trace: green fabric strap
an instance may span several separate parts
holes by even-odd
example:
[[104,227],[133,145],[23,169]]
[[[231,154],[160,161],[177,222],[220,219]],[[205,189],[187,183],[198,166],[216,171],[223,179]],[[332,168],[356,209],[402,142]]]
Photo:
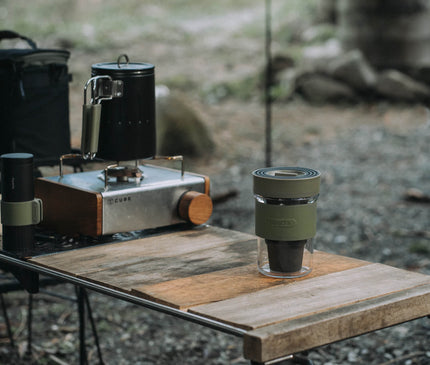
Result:
[[42,200],[36,198],[32,201],[18,202],[9,202],[1,201],[1,223],[8,226],[24,226],[38,224],[43,218]]
[[263,238],[271,240],[288,241],[302,240],[314,237],[316,233],[316,207],[317,209],[316,201],[310,204],[296,205],[280,205],[266,204],[256,201],[255,212],[255,231],[257,235]]

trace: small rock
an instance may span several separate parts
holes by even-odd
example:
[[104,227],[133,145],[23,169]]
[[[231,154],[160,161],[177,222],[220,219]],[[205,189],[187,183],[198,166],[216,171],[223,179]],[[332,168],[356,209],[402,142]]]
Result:
[[328,70],[329,74],[358,90],[367,90],[373,88],[377,80],[377,73],[364,57],[361,51],[357,50],[353,50],[341,55],[328,64]]
[[377,79],[376,90],[380,95],[391,99],[405,101],[418,101],[430,98],[430,88],[406,75],[396,70],[387,70],[382,72]]
[[59,331],[59,326],[55,324],[54,324],[52,325],[51,326],[51,330],[56,332]]
[[322,40],[327,38],[335,33],[335,26],[331,24],[327,23],[321,23],[309,27],[303,32],[301,37],[304,42],[312,42],[314,43]]
[[348,354],[348,360],[350,363],[354,363],[358,361],[358,357],[356,352],[354,351],[349,351]]
[[357,99],[355,92],[347,85],[328,76],[317,73],[309,73],[299,77],[296,81],[296,89],[303,94],[304,97],[311,102],[318,103],[345,101],[352,101]]
[[387,248],[383,248],[382,253],[385,256],[390,256],[392,254],[392,250],[390,248],[386,247]]
[[305,66],[317,69],[317,70],[326,68],[328,62],[329,62],[340,56],[342,53],[342,49],[339,39],[331,38],[324,43],[320,45],[314,45],[303,48],[303,62]]
[[402,349],[394,349],[393,351],[393,355],[397,358],[402,356],[404,352],[403,351]]
[[195,111],[191,108],[184,96],[172,92],[165,86],[157,86],[156,91],[157,140],[157,153],[161,155],[184,155],[192,157],[201,157],[206,156],[212,152],[215,146],[207,128]]
[[343,235],[337,235],[336,237],[335,235],[334,242],[336,244],[343,244],[347,242],[347,237]]
[[304,48],[303,53],[304,58],[309,61],[321,59],[321,58],[326,59],[330,58],[331,59],[338,56],[342,53],[342,48],[340,43],[336,38],[332,38],[320,45],[315,45],[309,46]]
[[129,340],[131,338],[131,334],[127,332],[125,333],[123,333],[120,337],[120,341],[124,341],[122,342]]
[[370,353],[368,352],[370,352],[368,348],[363,348],[360,350],[360,354],[362,355],[366,355]]
[[404,197],[405,200],[410,202],[423,203],[430,203],[430,195],[425,194],[422,190],[415,188],[410,188],[405,192]]

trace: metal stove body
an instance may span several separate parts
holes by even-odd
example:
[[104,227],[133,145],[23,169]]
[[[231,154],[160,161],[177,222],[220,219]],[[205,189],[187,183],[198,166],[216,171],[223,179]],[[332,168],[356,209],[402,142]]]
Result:
[[[115,178],[109,177],[106,185],[103,171],[92,171],[37,179],[35,186],[35,195],[43,201],[44,207],[44,214],[43,225],[50,229],[68,234],[81,234],[95,236],[167,226],[189,221],[196,224],[203,223],[201,216],[205,215],[204,220],[208,219],[212,209],[209,195],[209,181],[207,177],[162,167],[150,165],[138,166],[143,173],[142,178],[133,178],[128,181],[119,181]],[[200,218],[196,219],[195,214],[191,212],[193,199],[201,200],[199,204]]]

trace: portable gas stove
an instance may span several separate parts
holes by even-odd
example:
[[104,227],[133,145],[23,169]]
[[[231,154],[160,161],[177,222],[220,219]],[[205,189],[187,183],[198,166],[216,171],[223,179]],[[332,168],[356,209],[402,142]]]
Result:
[[[121,55],[115,63],[97,63],[92,66],[92,76],[85,85],[84,96],[81,148],[82,152],[81,159],[90,160],[96,156],[107,161],[133,161],[131,166],[127,163],[110,165],[101,171],[93,171],[64,175],[62,171],[63,160],[77,155],[65,155],[60,158],[60,176],[36,179],[35,187],[35,196],[43,201],[44,216],[41,226],[66,234],[97,236],[129,231],[168,226],[184,222],[190,222],[197,225],[206,222],[212,214],[212,202],[209,196],[209,179],[205,176],[184,172],[182,156],[155,157],[155,101],[154,66],[147,63],[130,63],[126,55]],[[181,171],[147,164],[139,165],[139,161],[160,159],[181,161]],[[91,102],[87,103],[87,89],[91,94]]]
[[46,228],[67,234],[79,234],[95,236],[173,225],[183,222],[190,222],[194,224],[202,224],[208,220],[212,212],[212,203],[209,195],[209,179],[204,176],[152,165],[142,165],[130,168],[126,166],[107,168],[103,171],[92,171],[37,179],[35,185],[35,196],[43,201],[44,218],[42,224]]

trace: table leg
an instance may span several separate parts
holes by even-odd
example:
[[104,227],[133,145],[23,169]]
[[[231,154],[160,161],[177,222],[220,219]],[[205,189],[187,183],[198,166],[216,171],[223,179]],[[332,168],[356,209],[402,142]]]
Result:
[[28,308],[27,329],[27,345],[26,354],[30,359],[32,355],[32,324],[33,298],[33,294],[30,293],[28,296]]
[[4,301],[4,298],[2,293],[0,293],[0,299],[2,307],[4,319],[5,319],[6,326],[9,339],[11,347],[14,348],[15,348],[15,344],[11,327],[8,314],[7,311],[6,305]]
[[79,328],[80,350],[80,365],[87,365],[87,359],[85,339],[85,305],[84,288],[80,287],[76,287],[77,302],[78,306],[79,320]]
[[88,296],[88,292],[84,289],[84,298],[87,310],[88,310],[88,315],[90,322],[97,351],[99,359],[99,364],[101,365],[105,364],[102,358],[102,355],[99,341],[98,334],[96,326],[93,315],[92,316],[92,311]]

